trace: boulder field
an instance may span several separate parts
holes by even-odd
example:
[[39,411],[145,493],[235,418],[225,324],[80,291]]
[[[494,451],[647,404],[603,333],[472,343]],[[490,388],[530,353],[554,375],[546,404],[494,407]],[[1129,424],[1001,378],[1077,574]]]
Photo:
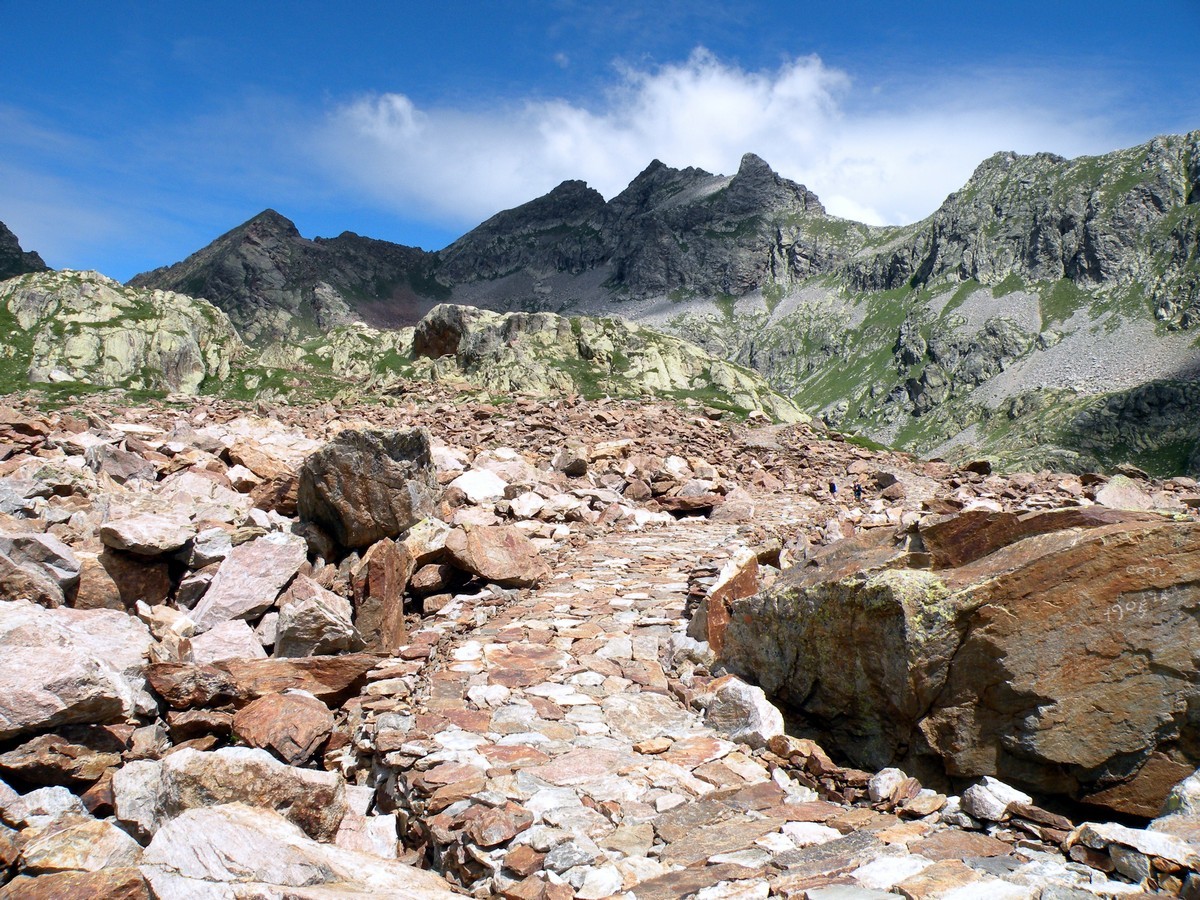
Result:
[[0,897],[505,898],[512,900],[731,898],[1067,898],[1200,895],[1200,793],[1193,721],[1198,489],[1190,479],[992,473],[984,462],[962,468],[863,447],[808,424],[773,425],[761,413],[743,421],[699,404],[518,397],[499,406],[416,381],[386,404],[339,409],[185,401],[119,407],[104,393],[49,414],[16,396],[0,409]]

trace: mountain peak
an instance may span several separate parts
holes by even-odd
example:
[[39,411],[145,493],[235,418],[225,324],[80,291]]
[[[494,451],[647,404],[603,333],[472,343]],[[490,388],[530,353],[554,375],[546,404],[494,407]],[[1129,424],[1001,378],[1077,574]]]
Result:
[[290,220],[272,208],[267,208],[244,223],[240,228],[245,230],[264,231],[289,236],[299,237],[300,233],[296,225]]
[[760,175],[767,175],[774,176],[776,174],[769,164],[755,153],[747,152],[741,158],[737,175],[739,176]]
[[729,191],[733,208],[747,214],[756,209],[779,209],[790,207],[799,211],[824,213],[824,209],[817,196],[802,185],[781,176],[764,160],[756,154],[749,152],[742,156],[738,171],[730,182]]

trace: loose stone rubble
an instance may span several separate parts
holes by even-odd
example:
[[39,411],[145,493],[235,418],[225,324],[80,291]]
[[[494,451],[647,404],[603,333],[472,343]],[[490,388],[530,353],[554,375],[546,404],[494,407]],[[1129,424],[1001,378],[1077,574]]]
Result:
[[[716,655],[736,605],[830,547],[964,510],[1029,511],[1092,506],[1110,482],[1100,477],[988,474],[866,449],[808,426],[729,421],[717,411],[662,403],[516,399],[499,405],[418,384],[391,405],[260,409],[169,403],[110,412],[98,397],[49,416],[28,406],[0,409],[0,897],[336,897],[677,898],[1064,898],[1200,894],[1200,789],[1186,775],[1149,827],[1083,820],[1076,808],[1055,808],[992,777],[933,788],[895,766],[869,772],[839,764],[776,709],[760,688],[724,672]],[[421,461],[405,510],[389,505],[381,531],[371,527],[370,468],[322,448],[375,446],[401,466],[407,441]],[[1185,517],[1197,493],[1193,481],[1144,481],[1137,488],[1151,506]]]

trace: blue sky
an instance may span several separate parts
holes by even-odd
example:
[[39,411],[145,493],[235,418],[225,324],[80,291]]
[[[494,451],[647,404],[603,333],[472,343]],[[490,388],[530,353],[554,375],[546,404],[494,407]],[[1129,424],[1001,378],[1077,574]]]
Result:
[[0,71],[0,218],[54,267],[93,268],[120,279],[179,259],[268,206],[293,219],[305,236],[333,236],[345,230],[435,250],[498,210],[532,199],[566,178],[583,178],[610,198],[653,159],[732,173],[749,150],[818,193],[831,212],[878,223],[905,223],[927,216],[991,152],[1047,150],[1069,156],[1098,153],[1200,126],[1200,0],[1129,2],[890,3],[843,0],[836,3],[596,2],[384,3],[212,1],[204,4],[53,2],[20,5],[6,0]]

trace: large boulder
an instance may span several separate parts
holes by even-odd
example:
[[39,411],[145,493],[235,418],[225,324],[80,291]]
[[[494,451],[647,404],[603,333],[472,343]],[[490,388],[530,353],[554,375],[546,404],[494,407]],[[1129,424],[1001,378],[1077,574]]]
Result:
[[141,513],[105,522],[100,528],[99,537],[106,546],[122,551],[151,556],[174,552],[182,547],[196,535],[196,528],[183,515],[165,515],[153,513]]
[[473,307],[449,304],[439,304],[424,316],[415,327],[413,341],[413,356],[435,358],[457,354],[463,341],[472,331],[476,323],[481,319],[489,323],[497,318],[495,314]]
[[323,588],[310,578],[299,576],[283,599],[279,615],[274,653],[275,657],[301,657],[330,654],[361,649],[364,644],[352,621],[352,608],[348,600]]
[[1200,661],[1192,651],[1200,642],[1200,523],[1114,510],[1061,510],[1020,516],[986,512],[931,521],[914,533],[880,528],[835,544],[804,567],[790,570],[768,592],[732,601],[722,646],[722,662],[791,706],[853,762],[873,770],[894,764],[929,778],[991,776],[1043,793],[1055,793],[1137,815],[1156,815],[1172,785],[1193,771],[1200,724],[1189,711],[1200,704]]
[[120,611],[108,610],[47,609],[24,600],[0,601],[0,741],[68,723],[108,723],[124,721],[135,709],[144,684],[141,672],[153,640],[145,624]]
[[60,607],[65,601],[65,594],[44,569],[35,565],[19,563],[0,550],[0,597],[10,600],[21,600],[33,602],[46,607]]
[[297,503],[300,517],[320,525],[342,546],[349,549],[364,548],[384,538],[395,538],[426,516],[432,515],[439,493],[431,452],[429,431],[422,428],[403,430],[360,430],[345,431],[306,458],[300,470]]
[[235,803],[185,812],[157,833],[144,854],[142,870],[158,897],[251,897],[326,898],[362,896],[392,900],[455,900],[459,897],[440,876],[408,865],[314,841],[292,823],[275,812]]
[[33,877],[22,875],[17,877],[6,886],[4,900],[90,900],[97,897],[106,900],[152,900],[148,886],[138,867],[122,867],[112,866],[93,872],[75,870],[59,872]]
[[392,654],[409,641],[404,615],[404,595],[416,565],[406,543],[385,539],[371,546],[364,555],[355,577],[356,595],[354,618],[357,633],[372,651]]
[[507,526],[482,526],[468,530],[457,529],[448,535],[445,548],[450,562],[459,569],[490,582],[507,587],[532,587],[549,578],[551,573],[549,566],[539,555],[535,546],[518,528]]
[[230,803],[240,803],[278,811],[316,840],[332,840],[346,811],[345,783],[338,773],[297,768],[280,762],[264,749],[232,747],[208,753],[188,748],[179,750],[160,761],[134,761],[115,772],[112,786],[116,817],[139,835],[154,835],[163,825],[188,810]]
[[274,605],[281,591],[296,574],[307,557],[307,545],[303,538],[289,533],[273,532],[233,548],[221,564],[211,584],[190,616],[202,631],[235,618],[249,618],[259,615]]
[[134,839],[111,822],[81,817],[66,817],[26,834],[22,851],[22,867],[24,872],[31,875],[76,870],[93,872],[112,867],[130,867],[138,865],[142,854],[141,848]]
[[101,778],[107,769],[118,766],[122,763],[121,751],[125,749],[124,743],[111,731],[103,727],[91,728],[84,726],[66,729],[68,737],[57,733],[40,735],[9,751],[0,755],[0,772],[5,777],[13,776],[29,783],[49,785],[92,784]]
[[290,765],[301,765],[310,760],[334,729],[334,716],[326,705],[312,696],[302,692],[266,694],[235,714],[232,725],[233,734],[250,746],[269,750]]
[[233,659],[221,661],[216,668],[228,673],[235,696],[254,698],[291,689],[306,691],[335,707],[363,688],[367,673],[379,663],[380,657],[367,653],[352,653],[342,655],[263,659]]
[[49,607],[61,606],[80,580],[81,564],[70,548],[54,535],[38,533],[0,533],[0,597],[7,599],[27,599]]

